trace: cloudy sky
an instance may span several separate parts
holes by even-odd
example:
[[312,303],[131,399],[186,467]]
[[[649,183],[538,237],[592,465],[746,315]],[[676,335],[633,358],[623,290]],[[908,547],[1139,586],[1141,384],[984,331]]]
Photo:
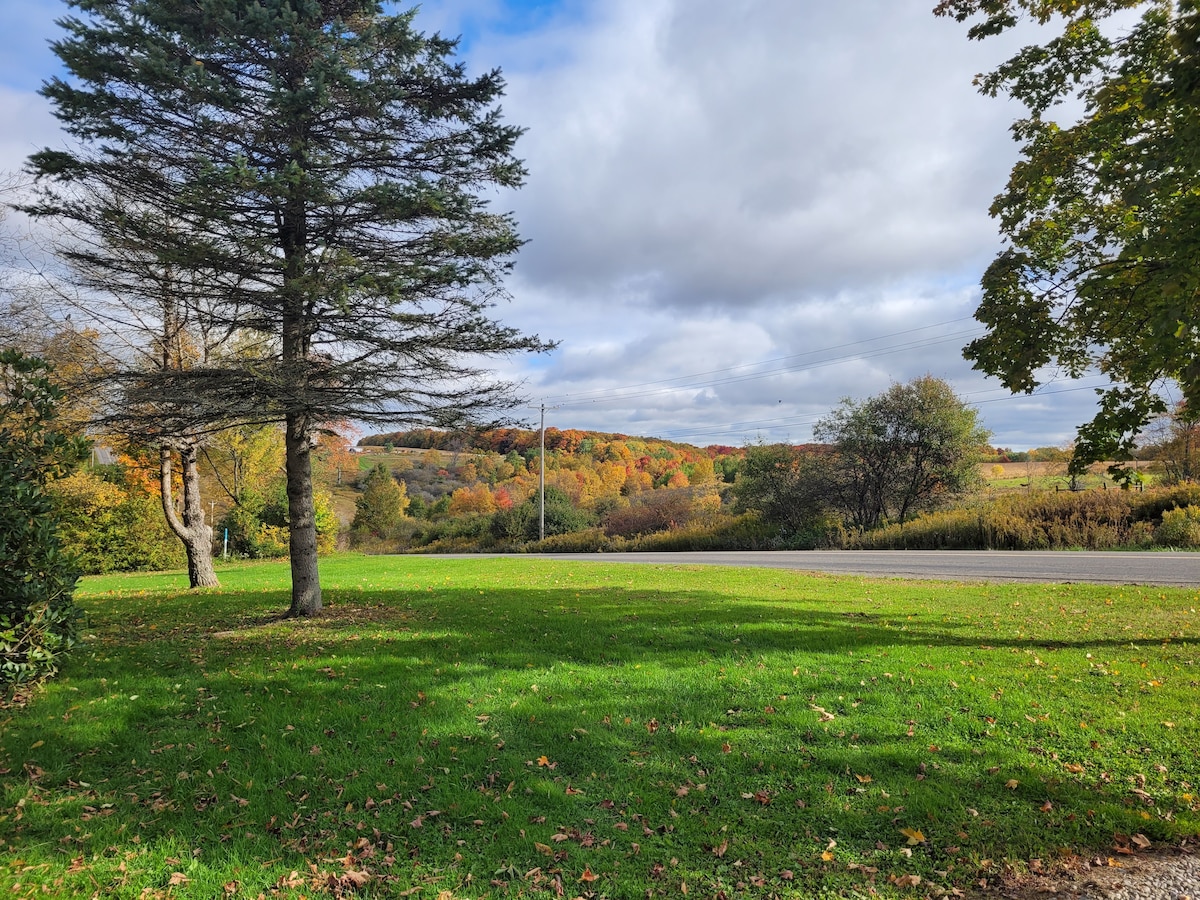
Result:
[[[505,322],[562,342],[553,354],[502,363],[503,374],[523,380],[532,404],[546,403],[548,424],[664,437],[701,444],[811,439],[811,424],[845,397],[863,398],[921,374],[941,376],[978,409],[996,444],[1016,448],[1064,444],[1092,413],[1096,381],[1052,381],[1035,396],[1013,398],[962,360],[961,347],[981,330],[972,318],[980,274],[1000,245],[987,210],[1017,155],[1007,129],[1018,110],[975,93],[971,79],[1015,50],[1014,42],[968,43],[964,26],[931,15],[932,0],[426,0],[417,19],[421,29],[462,36],[461,52],[473,72],[500,66],[508,81],[505,118],[528,129],[518,148],[531,174],[524,189],[496,200],[514,211],[527,241],[509,284],[512,299],[497,311]],[[57,67],[48,47],[65,6],[56,0],[0,3],[0,170],[14,170],[33,149],[59,142],[53,117],[36,89]]]

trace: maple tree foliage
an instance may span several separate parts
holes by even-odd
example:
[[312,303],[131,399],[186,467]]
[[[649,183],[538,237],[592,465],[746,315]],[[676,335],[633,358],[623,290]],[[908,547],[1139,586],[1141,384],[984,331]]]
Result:
[[[983,298],[976,315],[988,332],[968,345],[964,355],[1015,392],[1032,392],[1056,367],[1075,378],[1095,369],[1111,378],[1112,386],[1100,391],[1099,412],[1080,428],[1072,470],[1081,473],[1091,461],[1130,458],[1137,434],[1151,418],[1167,410],[1160,388],[1176,382],[1191,405],[1200,404],[1200,265],[1200,195],[1195,190],[1200,167],[1200,13],[1191,0],[941,0],[934,12],[972,23],[968,36],[975,40],[1006,31],[1025,19],[1061,23],[1050,40],[1026,47],[977,82],[984,94],[1012,96],[1027,112],[1011,128],[1022,150],[1006,187],[990,207],[1006,243],[982,278]],[[1078,102],[1083,108],[1075,122],[1063,121],[1065,102]]]

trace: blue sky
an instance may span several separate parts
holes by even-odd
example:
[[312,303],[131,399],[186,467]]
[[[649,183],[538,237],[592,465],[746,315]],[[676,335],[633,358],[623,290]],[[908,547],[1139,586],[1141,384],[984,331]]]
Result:
[[[462,37],[461,52],[472,71],[501,67],[510,86],[503,104],[507,119],[528,129],[518,148],[531,173],[525,189],[495,201],[514,211],[527,238],[498,315],[508,323],[562,342],[549,357],[503,361],[500,372],[523,381],[531,402],[551,405],[550,424],[712,443],[810,439],[812,423],[844,397],[865,397],[920,374],[942,376],[979,409],[997,444],[1019,448],[1064,444],[1093,411],[1092,384],[1055,380],[1035,397],[1012,398],[961,360],[961,346],[980,330],[972,320],[980,274],[1000,245],[986,210],[1017,155],[1007,130],[1017,110],[976,93],[970,80],[1016,48],[1012,42],[967,42],[963,27],[931,15],[932,2],[790,0],[428,0],[417,15],[420,27]],[[47,45],[66,6],[46,0],[0,3],[0,169],[17,169],[28,152],[58,140],[53,119],[35,89],[57,69]]]

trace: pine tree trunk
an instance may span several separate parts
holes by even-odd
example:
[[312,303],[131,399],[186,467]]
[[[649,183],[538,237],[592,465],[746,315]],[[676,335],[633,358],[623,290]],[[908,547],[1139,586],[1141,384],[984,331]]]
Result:
[[290,558],[292,581],[292,598],[289,616],[314,616],[322,609],[322,598],[318,567],[316,522],[314,508],[311,457],[311,442],[306,417],[293,414],[287,417],[285,436]]
[[219,586],[212,555],[212,527],[206,524],[199,484],[198,453],[194,443],[184,444],[180,451],[183,488],[183,512],[181,520],[174,507],[172,478],[173,470],[172,450],[165,446],[160,449],[160,485],[163,509],[168,525],[184,546],[187,559],[189,582],[191,588]]

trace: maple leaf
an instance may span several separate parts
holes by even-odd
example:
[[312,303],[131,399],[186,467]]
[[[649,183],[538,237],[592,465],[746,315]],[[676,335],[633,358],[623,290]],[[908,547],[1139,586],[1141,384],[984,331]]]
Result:
[[712,849],[712,853],[719,858],[723,858],[728,848],[728,840],[724,840],[721,844],[713,848]]
[[834,855],[831,851],[827,850],[821,853],[821,859],[826,862],[834,860]]
[[580,881],[590,883],[598,880],[600,876],[592,872],[589,867],[585,867],[584,871],[579,878]]
[[553,768],[553,765],[550,761],[547,756],[544,755],[539,757],[536,761],[537,766],[542,767],[548,767]]
[[908,838],[907,844],[911,846],[920,844],[925,842],[926,838],[922,832],[918,829],[910,828],[903,828],[899,831]]
[[366,885],[371,879],[370,873],[365,870],[349,870],[342,875],[339,879],[339,883],[343,886],[348,886],[358,888]]
[[184,873],[176,871],[171,874],[169,878],[169,885],[174,886],[185,885],[189,883],[190,879]]
[[1015,790],[1019,786],[1020,782],[1016,779],[1010,779],[1005,783],[1004,787],[1011,790]]
[[868,774],[856,774],[855,776],[857,780],[861,783],[865,784],[873,782],[873,777]]

